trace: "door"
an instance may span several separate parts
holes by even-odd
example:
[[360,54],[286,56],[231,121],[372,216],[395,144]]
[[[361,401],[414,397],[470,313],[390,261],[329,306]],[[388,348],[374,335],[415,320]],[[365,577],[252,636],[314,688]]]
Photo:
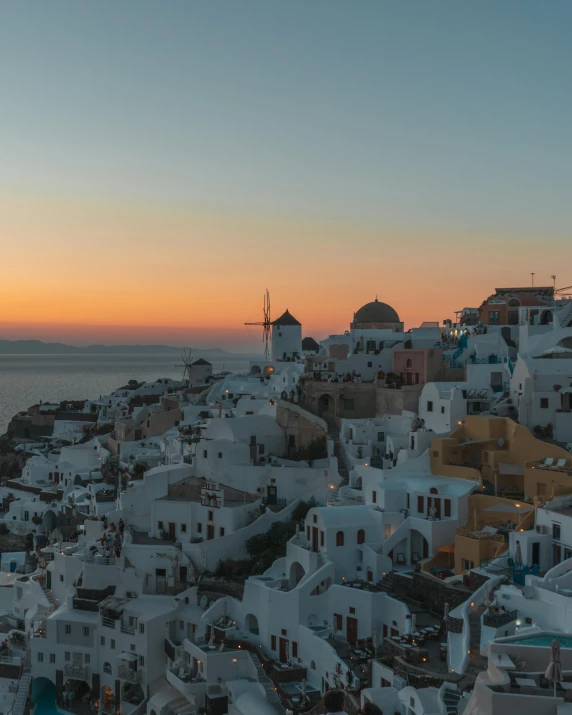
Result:
[[346,638],[348,643],[351,645],[355,645],[357,641],[357,630],[358,623],[356,618],[350,617],[348,615],[347,619],[347,634]]
[[47,589],[51,589],[51,582],[52,572],[49,570],[47,570],[46,573],[47,578],[46,583]]
[[315,552],[319,551],[318,550],[318,529],[315,525],[312,530],[312,550]]
[[180,582],[185,583],[187,582],[187,567],[185,566],[181,566],[179,572],[179,578]]
[[176,530],[175,523],[171,522],[169,522],[169,538],[171,541],[175,541],[176,537]]
[[74,668],[81,668],[82,666],[82,653],[77,653],[75,652],[71,655],[73,655],[73,659],[72,663]]
[[275,486],[267,486],[267,498],[266,503],[269,505],[276,505],[277,503],[277,487]]
[[215,535],[215,533],[214,529],[215,529],[214,525],[208,523],[207,528],[207,540],[209,540],[214,539]]
[[281,663],[287,663],[289,656],[289,641],[284,638],[279,638],[279,659]]
[[156,569],[156,594],[166,594],[166,569]]
[[560,544],[553,544],[553,565],[558,565],[561,561],[561,548]]
[[535,565],[540,565],[540,542],[533,542],[532,545],[532,564]]

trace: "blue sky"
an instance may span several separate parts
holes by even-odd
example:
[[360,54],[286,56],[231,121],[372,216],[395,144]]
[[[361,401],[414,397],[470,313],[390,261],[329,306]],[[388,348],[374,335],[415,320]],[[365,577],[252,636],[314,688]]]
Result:
[[0,190],[54,192],[184,202],[199,206],[270,214],[330,215],[342,219],[440,227],[470,226],[527,230],[545,225],[561,234],[570,231],[572,175],[570,130],[572,109],[572,2],[500,1],[266,0],[124,0],[100,2],[64,0],[13,2],[0,2],[0,78],[3,96],[0,117]]

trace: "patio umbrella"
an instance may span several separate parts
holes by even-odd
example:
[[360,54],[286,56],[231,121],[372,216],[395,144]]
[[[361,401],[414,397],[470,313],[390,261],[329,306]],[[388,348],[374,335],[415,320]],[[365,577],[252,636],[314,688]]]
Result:
[[522,554],[521,549],[520,542],[517,541],[516,546],[516,548],[514,560],[515,566],[520,567],[521,567],[523,563],[522,560]]
[[445,623],[445,627],[447,630],[447,626],[449,611],[450,608],[448,602],[447,601],[444,605],[444,614],[443,619]]
[[494,599],[490,590],[490,585],[487,581],[484,586],[485,604],[488,608],[494,604]]
[[556,694],[556,686],[557,682],[562,680],[562,671],[560,657],[560,644],[558,640],[554,639],[551,644],[551,651],[550,660],[545,675],[545,679],[553,681],[554,685],[554,697]]

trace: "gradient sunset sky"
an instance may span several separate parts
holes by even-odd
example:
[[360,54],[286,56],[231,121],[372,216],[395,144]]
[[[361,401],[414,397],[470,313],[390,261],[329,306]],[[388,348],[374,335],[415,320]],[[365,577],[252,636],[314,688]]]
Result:
[[318,338],[347,329],[355,309],[376,297],[393,305],[409,328],[425,320],[442,320],[465,306],[476,306],[499,285],[529,285],[534,270],[536,284],[572,285],[572,2],[568,0],[187,0],[0,0],[0,338],[35,338],[76,343],[163,343],[245,350],[260,348],[258,332],[241,324],[260,317],[264,289],[270,288],[274,318],[287,308],[304,324],[304,334]]

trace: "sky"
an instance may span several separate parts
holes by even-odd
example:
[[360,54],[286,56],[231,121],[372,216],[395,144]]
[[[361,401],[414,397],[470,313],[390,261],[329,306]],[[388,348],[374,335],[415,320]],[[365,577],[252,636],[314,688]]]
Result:
[[356,309],[376,297],[392,305],[408,327],[453,316],[455,310],[478,305],[498,286],[535,284],[572,285],[572,3],[567,0],[481,0],[472,3],[455,0],[209,0],[0,0],[0,339],[34,338],[82,344],[156,342],[247,351],[260,345],[258,330],[242,323],[261,318],[264,290],[270,289],[273,318],[288,308],[303,324],[303,333],[318,338],[347,329]]

